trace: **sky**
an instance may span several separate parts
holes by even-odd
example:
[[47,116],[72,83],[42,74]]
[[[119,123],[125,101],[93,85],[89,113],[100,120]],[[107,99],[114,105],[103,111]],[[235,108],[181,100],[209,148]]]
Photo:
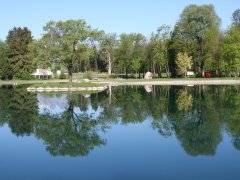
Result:
[[0,0],[0,39],[5,40],[9,30],[14,27],[28,27],[32,32],[34,38],[39,39],[44,32],[43,27],[49,20],[58,21],[62,21],[70,19],[76,20],[79,19],[84,19],[92,28],[106,31],[107,32],[114,32],[118,34],[136,32],[141,33],[146,36],[148,36],[164,23],[173,27],[178,20],[181,13],[186,6],[192,4],[202,5],[205,4],[213,4],[218,15],[222,20],[221,28],[226,29],[231,23],[231,16],[234,11],[240,7],[240,3],[236,0],[180,0],[110,0],[34,0]]

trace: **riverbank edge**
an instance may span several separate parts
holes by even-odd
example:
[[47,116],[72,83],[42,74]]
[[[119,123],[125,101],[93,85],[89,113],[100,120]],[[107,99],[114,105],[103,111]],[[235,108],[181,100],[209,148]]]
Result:
[[155,81],[151,81],[135,82],[128,82],[110,81],[108,83],[108,85],[114,86],[129,85],[240,85],[240,80],[214,80],[210,79],[212,80],[173,80]]
[[[90,82],[94,83],[103,84],[101,85],[106,86],[110,85],[112,86],[131,85],[239,85],[240,83],[240,79],[214,79],[190,79],[186,80],[182,79],[172,79],[166,80],[168,79],[160,80],[142,80],[136,81],[138,80],[131,81],[133,80],[125,80],[111,79],[113,80],[103,81],[92,81]],[[69,81],[67,80],[40,80],[42,81],[36,80],[28,80],[30,81],[24,80],[18,80],[16,81],[0,81],[0,85],[17,85],[32,84],[51,83],[64,83]]]

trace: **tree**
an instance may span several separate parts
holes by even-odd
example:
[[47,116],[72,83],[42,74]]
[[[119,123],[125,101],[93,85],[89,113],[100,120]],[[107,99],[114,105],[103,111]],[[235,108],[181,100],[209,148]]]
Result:
[[46,26],[44,27],[44,31],[46,31],[44,37],[47,38],[50,43],[52,48],[56,48],[55,50],[54,56],[55,58],[60,60],[62,64],[66,66],[68,70],[69,78],[69,82],[72,82],[73,67],[75,62],[77,61],[78,57],[80,54],[81,47],[83,47],[88,46],[88,42],[89,38],[91,35],[91,29],[84,20],[69,20],[67,21],[62,21],[56,22],[52,21],[48,22]]
[[121,34],[120,37],[120,42],[119,46],[117,50],[117,64],[118,68],[121,72],[125,72],[125,73],[127,77],[128,72],[140,72],[141,68],[142,70],[145,64],[144,61],[144,52],[145,38],[142,34],[138,33],[139,34],[133,33],[130,34]]
[[166,25],[163,25],[158,28],[156,33],[152,33],[150,40],[150,47],[151,45],[150,51],[153,63],[152,64],[153,73],[155,73],[156,69],[155,65],[157,65],[159,70],[159,76],[161,76],[161,74],[162,70],[166,70],[165,71],[169,77],[169,64],[168,53],[169,49],[170,31],[170,26]]
[[240,24],[240,9],[238,9],[234,11],[232,15],[232,24],[235,26],[239,26]]
[[131,65],[131,58],[134,47],[133,45],[134,39],[134,38],[133,34],[121,34],[120,37],[120,42],[119,46],[117,50],[117,65],[119,70],[123,73],[125,72],[126,76],[127,76],[129,70]]
[[187,74],[187,69],[190,69],[192,66],[192,57],[187,55],[189,54],[185,53],[187,52],[182,53],[181,52],[177,54],[176,65],[177,63],[179,73],[182,74],[184,74],[185,78]]
[[110,75],[112,73],[112,69],[113,63],[115,59],[115,50],[117,46],[118,42],[117,39],[117,35],[114,33],[110,34],[104,34],[102,37],[100,45],[101,51],[101,53],[103,57],[107,62],[108,66],[108,74]]
[[11,79],[12,75],[11,77],[10,65],[8,57],[8,51],[9,53],[8,46],[5,42],[0,41],[0,65],[1,63],[0,70],[0,79]]
[[[237,22],[238,9],[233,14],[233,22],[231,27],[225,33],[225,35],[221,49],[222,55],[222,59],[223,69],[228,72],[231,77],[232,73],[233,75],[237,76],[240,71],[240,26]],[[240,14],[240,9],[239,12]]]
[[21,79],[29,79],[30,75],[33,70],[32,62],[30,58],[29,57],[29,45],[32,41],[32,37],[31,32],[28,28],[24,27],[25,28],[18,28],[14,27],[13,29],[9,31],[7,38],[7,42],[9,49],[8,57],[10,61],[10,68],[12,73],[14,77]]
[[134,34],[134,39],[133,46],[134,46],[131,57],[131,70],[135,73],[137,78],[137,73],[139,73],[139,78],[140,76],[140,71],[143,70],[145,58],[144,55],[144,47],[146,43],[146,39],[145,38],[142,34],[138,33],[139,34]]
[[[179,52],[183,52],[185,51],[193,57],[193,65],[195,69],[199,76],[205,71],[206,65],[206,60],[212,63],[207,63],[212,65],[214,61],[218,58],[216,55],[215,49],[211,48],[212,47],[218,46],[220,35],[220,19],[217,15],[214,9],[214,5],[205,5],[201,6],[193,5],[188,5],[183,11],[180,17],[180,19],[175,26],[172,36],[173,42],[174,40],[173,46],[176,50],[176,54]],[[206,67],[209,69],[213,69],[218,67]]]

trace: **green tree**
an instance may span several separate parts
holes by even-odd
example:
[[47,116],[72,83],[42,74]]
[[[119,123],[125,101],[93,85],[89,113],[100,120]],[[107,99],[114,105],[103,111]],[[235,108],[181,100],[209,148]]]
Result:
[[184,74],[185,78],[187,74],[187,69],[190,69],[192,66],[192,57],[187,55],[189,54],[185,53],[187,52],[182,53],[181,52],[177,54],[176,65],[177,63],[179,73],[182,74]]
[[240,9],[238,9],[234,11],[232,17],[232,22],[233,20],[232,24],[235,26],[239,26],[240,24]]
[[121,34],[120,37],[120,43],[117,50],[117,63],[118,71],[122,72],[120,73],[125,73],[126,75],[127,76],[129,72],[140,72],[141,69],[142,71],[145,64],[144,59],[144,55],[145,37],[141,34],[132,33],[130,34]]
[[121,34],[120,37],[120,43],[117,52],[117,66],[121,73],[125,73],[127,77],[127,75],[129,70],[131,66],[131,61],[132,53],[134,48],[133,44],[134,40],[134,38],[133,34]]
[[[240,71],[240,26],[235,21],[237,20],[235,20],[229,30],[226,31],[225,35],[221,49],[222,55],[222,62],[223,70],[227,71],[230,76],[233,74],[235,76],[237,76]],[[233,19],[238,19],[234,16],[236,16],[236,10],[233,14]]]
[[46,26],[44,28],[45,33],[44,36],[50,43],[49,44],[56,50],[54,54],[55,58],[60,60],[61,63],[67,67],[69,76],[69,81],[72,82],[73,67],[79,56],[82,48],[88,46],[88,42],[89,38],[91,35],[91,29],[84,20],[69,20],[67,21],[62,21],[56,22],[52,21],[48,22]]
[[32,77],[30,75],[33,70],[32,61],[29,56],[29,45],[32,41],[32,37],[31,32],[28,28],[24,27],[25,28],[18,28],[14,27],[13,29],[9,31],[7,38],[7,42],[9,49],[8,57],[9,57],[10,62],[10,66],[13,76],[20,79],[28,79]]
[[0,70],[0,79],[11,79],[12,77],[11,71],[10,69],[10,65],[8,57],[8,51],[9,53],[8,46],[5,42],[0,41],[0,65],[1,63]]
[[112,72],[113,65],[115,58],[115,53],[117,45],[118,45],[117,37],[118,36],[114,33],[110,34],[103,34],[102,38],[101,39],[100,45],[101,53],[103,57],[103,59],[105,59],[108,65],[108,74],[110,75]]
[[152,59],[152,65],[153,73],[155,74],[157,68],[155,67],[157,64],[159,71],[158,73],[160,77],[161,75],[162,70],[166,70],[165,71],[169,77],[169,62],[168,53],[169,49],[170,31],[170,26],[166,25],[162,25],[162,26],[158,28],[156,33],[152,33],[149,44],[150,46],[150,51]]
[[142,34],[138,33],[139,34],[134,34],[134,40],[133,44],[134,46],[131,58],[131,70],[135,73],[137,78],[137,73],[141,74],[140,73],[140,71],[143,70],[145,64],[144,49],[146,43],[146,39],[145,38]]
[[180,19],[175,26],[172,36],[174,42],[172,46],[175,48],[175,53],[181,52],[185,52],[185,51],[193,57],[193,65],[198,75],[202,75],[206,68],[211,69],[218,68],[213,66],[213,65],[217,63],[214,63],[218,57],[215,48],[210,48],[213,47],[218,46],[219,41],[220,37],[220,19],[217,15],[214,9],[214,5],[204,5],[200,6],[194,5],[188,5],[183,11],[180,17]]

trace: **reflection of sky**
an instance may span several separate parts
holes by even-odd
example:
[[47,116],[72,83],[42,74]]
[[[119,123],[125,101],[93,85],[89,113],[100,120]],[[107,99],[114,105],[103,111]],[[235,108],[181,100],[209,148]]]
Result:
[[39,113],[41,114],[45,111],[50,111],[52,113],[57,114],[62,112],[68,107],[67,94],[63,94],[59,95],[55,94],[50,96],[45,94],[38,94],[37,97],[38,101]]
[[[53,114],[59,114],[64,112],[68,107],[68,99],[67,101],[68,95],[66,94],[53,94],[49,95],[40,93],[37,95],[39,111],[40,114],[43,114],[47,112]],[[87,109],[85,112],[79,109],[81,108],[77,107],[74,107],[74,110],[77,115],[85,114],[92,117],[94,119],[95,119],[100,115],[103,110],[101,107],[98,107],[96,111],[93,109],[91,104],[89,100],[88,106],[87,104]]]
[[58,156],[54,157],[50,155],[41,139],[36,139],[35,135],[21,137],[17,137],[11,133],[11,129],[6,125],[1,127],[0,134],[0,159],[1,179],[97,179],[188,179],[239,179],[239,164],[240,160],[239,151],[233,148],[230,137],[223,132],[223,141],[218,147],[215,156],[190,156],[185,153],[178,140],[174,137],[165,138],[161,136],[155,131],[152,130],[149,120],[139,124],[119,125],[113,125],[105,134],[101,134],[102,138],[107,139],[107,145],[95,148],[85,157],[78,157]]

